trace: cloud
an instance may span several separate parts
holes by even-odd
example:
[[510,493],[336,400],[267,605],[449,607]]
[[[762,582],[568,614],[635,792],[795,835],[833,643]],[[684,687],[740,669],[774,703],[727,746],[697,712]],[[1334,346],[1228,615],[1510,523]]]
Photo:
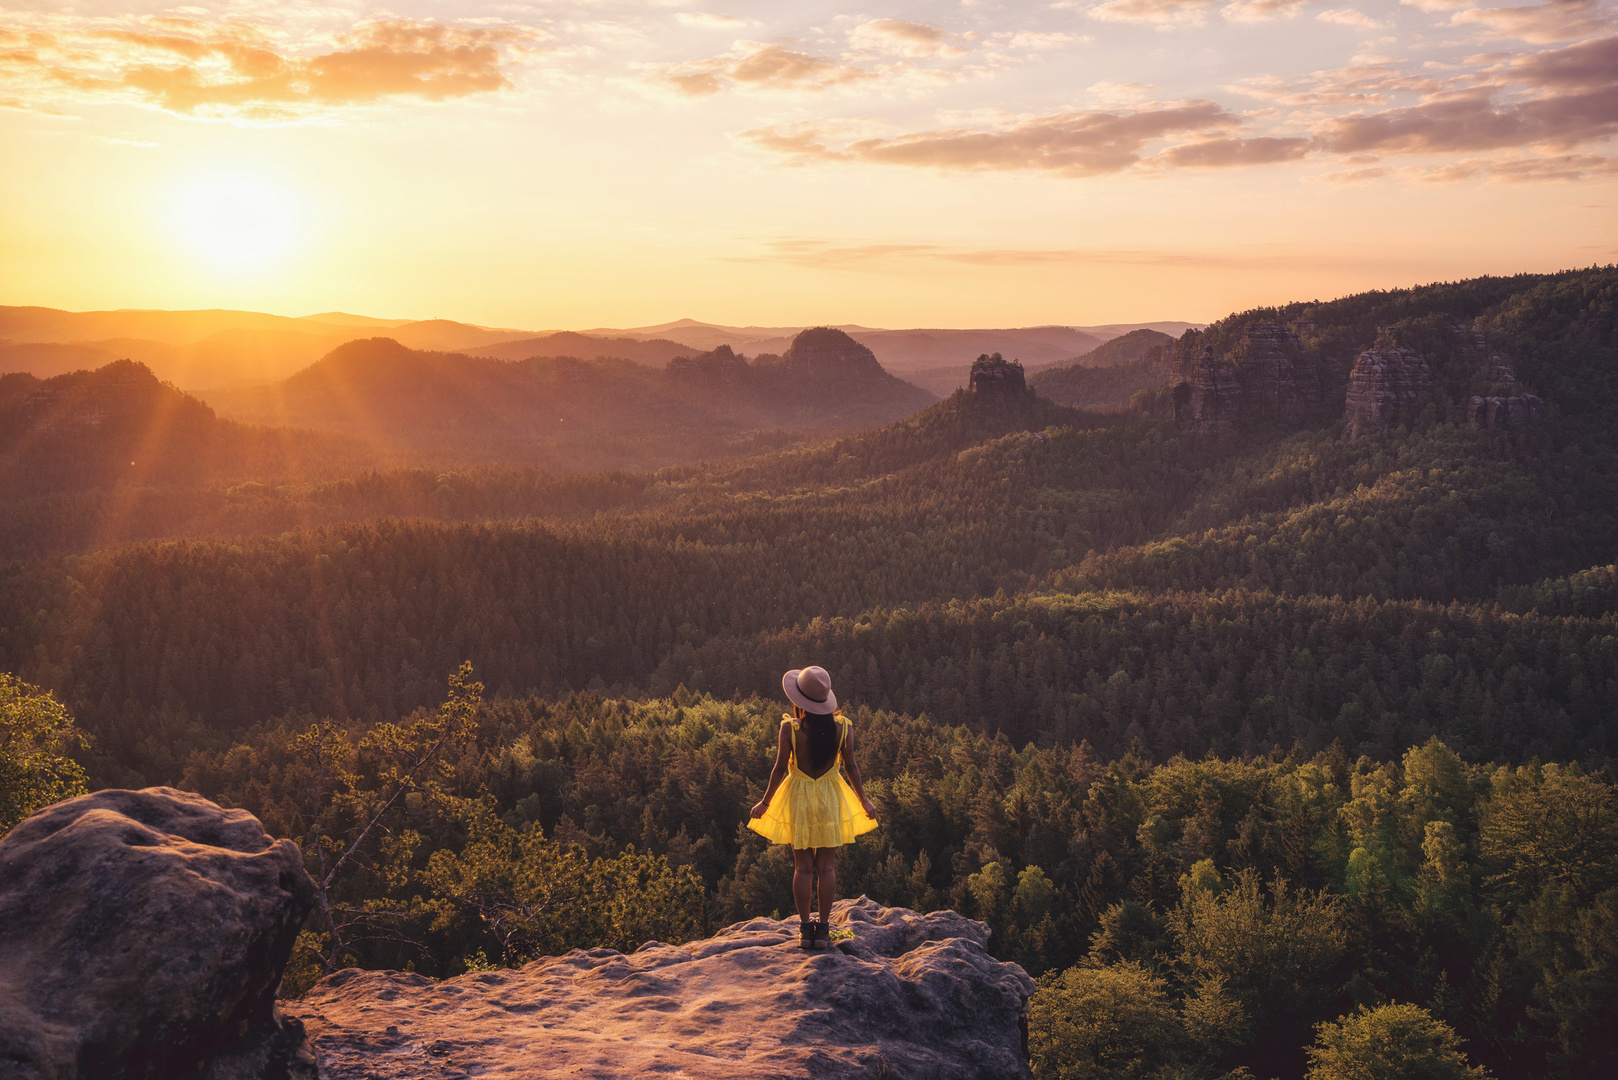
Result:
[[764,242],[765,250],[757,254],[731,257],[726,261],[786,264],[818,269],[859,271],[907,262],[945,262],[979,266],[1045,266],[1055,264],[1085,264],[1216,268],[1257,264],[1292,265],[1309,257],[1276,250],[1198,252],[1130,249],[1038,248],[960,248],[920,243],[880,243],[784,237]]
[[732,16],[720,14],[678,12],[675,17],[679,22],[685,25],[703,28],[716,29],[734,29],[748,25],[746,21]]
[[1398,94],[1431,94],[1454,88],[1449,82],[1429,76],[1407,75],[1396,63],[1378,58],[1366,58],[1364,62],[1349,67],[1315,72],[1291,81],[1275,76],[1257,76],[1239,81],[1231,87],[1237,93],[1287,106],[1307,108],[1361,106],[1388,103]]
[[913,58],[940,56],[952,57],[962,55],[967,49],[950,44],[950,35],[944,31],[926,24],[883,18],[865,23],[855,28],[848,36],[851,47],[877,52],[890,53]]
[[1307,138],[1256,137],[1252,138],[1218,138],[1171,147],[1160,155],[1158,160],[1171,167],[1225,167],[1267,164],[1296,160],[1309,153],[1314,141]]
[[[1241,120],[1211,101],[1192,101],[1151,106],[1132,112],[1067,112],[1024,119],[987,128],[947,128],[886,137],[839,139],[838,132],[815,122],[759,128],[740,133],[741,139],[797,165],[826,162],[882,164],[967,172],[1025,171],[1077,177],[1114,173],[1142,164],[1148,144],[1170,137],[1197,137],[1197,145],[1205,145],[1208,138],[1240,126]],[[1189,152],[1186,163],[1202,165],[1243,164],[1241,149],[1209,150],[1200,158]],[[1244,152],[1271,161],[1284,159],[1277,144],[1290,140],[1250,140],[1254,145]]]
[[1213,0],[1108,0],[1087,10],[1088,17],[1097,21],[1123,23],[1142,23],[1166,26],[1175,25],[1202,25],[1206,8],[1212,6]]
[[1618,158],[1598,155],[1571,154],[1534,158],[1468,159],[1441,165],[1410,166],[1401,168],[1374,167],[1324,175],[1321,179],[1335,183],[1358,183],[1389,178],[1428,183],[1452,183],[1474,180],[1496,183],[1569,182],[1595,177],[1618,176]]
[[1387,23],[1378,20],[1356,9],[1350,8],[1337,8],[1322,11],[1316,14],[1316,20],[1332,24],[1365,29],[1377,29],[1387,27]]
[[1221,9],[1222,16],[1228,21],[1242,23],[1258,23],[1293,18],[1305,6],[1306,0],[1234,0]]
[[1610,30],[1613,24],[1610,16],[1600,10],[1596,0],[1554,0],[1549,3],[1529,7],[1483,8],[1468,7],[1452,15],[1451,24],[1458,26],[1473,25],[1480,26],[1497,35],[1543,44],[1575,39]]
[[1150,99],[1158,87],[1153,84],[1131,82],[1123,83],[1104,81],[1093,84],[1087,88],[1087,97],[1089,101],[1100,106],[1113,108],[1141,103]]
[[1516,58],[1511,61],[1508,69],[1512,79],[1540,89],[1569,90],[1596,90],[1618,86],[1618,34],[1605,38]]
[[1055,31],[1047,32],[1020,32],[1010,37],[1006,42],[1009,47],[1034,51],[1045,51],[1061,48],[1076,42],[1089,42],[1091,38]]
[[147,28],[33,32],[26,35],[26,49],[7,49],[0,67],[0,81],[36,102],[58,97],[136,102],[180,114],[257,119],[285,119],[339,107],[370,104],[401,96],[436,101],[507,89],[512,85],[500,66],[506,52],[527,48],[538,35],[519,27],[461,27],[406,21],[365,22],[331,41],[337,47],[305,58],[291,54],[258,27],[241,23],[206,24],[193,19],[168,18]]
[[1508,183],[1579,180],[1594,176],[1618,176],[1618,158],[1595,155],[1559,155],[1547,157],[1498,160],[1467,160],[1443,166],[1422,167],[1411,171],[1416,177],[1429,182],[1448,182],[1476,178]]
[[870,81],[879,77],[879,72],[829,58],[789,49],[779,45],[739,40],[731,51],[711,59],[649,67],[651,81],[670,87],[684,96],[696,97],[712,95],[730,86],[769,90],[805,90],[818,91]]
[[1369,151],[1412,154],[1469,152],[1536,146],[1559,150],[1618,134],[1618,84],[1609,79],[1607,86],[1518,102],[1496,103],[1494,90],[1486,87],[1435,95],[1416,105],[1368,115],[1336,118],[1327,124],[1326,140],[1331,149],[1345,153]]

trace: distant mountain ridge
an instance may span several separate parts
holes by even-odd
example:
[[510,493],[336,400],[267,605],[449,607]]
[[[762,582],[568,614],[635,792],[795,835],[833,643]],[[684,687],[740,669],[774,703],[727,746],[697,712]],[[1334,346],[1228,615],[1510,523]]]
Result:
[[466,350],[469,355],[506,360],[523,360],[535,357],[572,357],[582,359],[612,358],[629,360],[642,365],[660,368],[676,357],[692,355],[701,351],[688,344],[666,339],[605,338],[571,331],[562,331],[551,334],[524,338]]
[[[744,356],[781,355],[806,327],[728,327],[688,319],[626,330],[540,331],[482,326],[442,319],[415,320],[383,319],[337,311],[294,317],[222,309],[186,311],[134,310],[75,312],[49,308],[0,306],[0,372],[24,371],[41,378],[102,366],[118,359],[134,359],[186,391],[197,391],[278,381],[304,368],[343,342],[382,333],[410,348],[519,359],[537,355],[611,356],[659,367],[677,355],[693,356],[725,345]],[[1138,324],[1115,324],[1099,327],[1044,326],[1002,329],[884,329],[846,324],[833,326],[869,348],[886,369],[904,374],[937,393],[950,393],[958,383],[957,375],[979,354],[999,352],[1022,361],[1029,372],[1087,352]],[[1151,328],[1186,327],[1202,324],[1154,323]]]
[[839,330],[823,328],[803,332],[784,356],[752,364],[725,346],[693,356],[674,357],[662,369],[616,357],[529,356],[521,360],[413,349],[385,336],[347,342],[304,370],[271,386],[211,394],[208,399],[225,414],[254,424],[319,428],[370,440],[392,449],[475,460],[514,460],[567,469],[654,468],[676,462],[731,456],[756,449],[759,433],[787,430],[851,430],[898,420],[933,402],[934,396],[885,372],[870,352]]

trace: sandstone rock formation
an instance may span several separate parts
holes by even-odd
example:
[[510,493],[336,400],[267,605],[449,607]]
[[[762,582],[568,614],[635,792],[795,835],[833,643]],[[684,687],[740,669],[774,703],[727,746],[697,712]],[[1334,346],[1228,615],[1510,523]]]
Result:
[[1403,347],[1368,349],[1360,353],[1350,374],[1345,410],[1348,437],[1352,438],[1411,419],[1415,403],[1432,387],[1432,375],[1426,359],[1419,353]]
[[1023,366],[1018,360],[1006,361],[999,353],[981,355],[972,364],[969,377],[969,389],[972,394],[988,397],[1013,397],[1023,395],[1026,391],[1026,378]]
[[109,790],[55,804],[28,818],[0,841],[0,1078],[7,1080],[314,1080],[316,1069],[297,1022],[281,1018],[273,998],[296,933],[313,905],[314,891],[296,844],[268,837],[255,817],[173,789],[151,788],[140,791]]
[[436,983],[420,975],[348,969],[330,976],[289,1008],[306,1022],[328,1080],[398,1080],[441,1076],[614,1078],[661,1075],[730,1080],[855,1077],[927,1080],[1028,1077],[1019,1028],[1033,983],[1019,967],[988,956],[984,925],[947,911],[923,915],[861,899],[837,903],[832,923],[855,930],[853,943],[815,954],[799,950],[797,920],[756,919],[680,947],[651,942],[629,956],[600,948],[537,961],[519,969],[472,974]]
[[1261,323],[1247,327],[1233,352],[1236,374],[1242,389],[1242,410],[1245,416],[1254,419],[1279,419],[1296,417],[1319,406],[1320,386],[1313,368],[1303,361],[1304,347],[1297,333],[1289,327],[1271,323]]
[[1174,390],[1175,418],[1180,427],[1198,434],[1221,436],[1233,433],[1241,423],[1297,420],[1319,410],[1326,395],[1315,367],[1306,358],[1304,345],[1294,329],[1270,322],[1248,326],[1228,356],[1216,356],[1211,347],[1200,343],[1195,334],[1187,334],[1177,348],[1179,381]]
[[1518,394],[1509,396],[1474,396],[1469,399],[1468,420],[1473,425],[1490,429],[1513,427],[1527,427],[1539,419],[1544,413],[1543,401],[1537,396],[1529,394]]
[[1230,364],[1215,357],[1211,348],[1206,347],[1182,363],[1179,382],[1173,393],[1175,418],[1178,425],[1195,434],[1222,436],[1234,432],[1239,414],[1242,391]]

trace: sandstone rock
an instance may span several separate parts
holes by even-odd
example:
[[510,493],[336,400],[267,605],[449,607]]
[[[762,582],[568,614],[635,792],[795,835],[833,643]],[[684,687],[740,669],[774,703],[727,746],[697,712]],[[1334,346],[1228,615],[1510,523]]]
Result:
[[981,355],[972,364],[969,377],[969,389],[971,393],[986,397],[1019,397],[1026,393],[1026,378],[1023,366],[1018,360],[1006,361],[999,353]]
[[1181,381],[1175,388],[1173,397],[1176,423],[1194,434],[1213,435],[1227,435],[1235,430],[1243,392],[1230,365],[1214,356],[1211,348],[1205,347],[1201,352],[1183,362],[1180,371]]
[[1034,984],[1020,968],[988,956],[984,925],[947,911],[923,915],[861,899],[837,903],[832,922],[856,931],[845,947],[811,954],[799,950],[797,921],[761,918],[729,927],[713,938],[676,946],[650,942],[629,956],[600,948],[537,961],[519,969],[466,975],[439,983],[409,973],[349,970],[335,973],[289,1009],[303,1018],[319,1050],[326,1080],[391,1080],[449,1076],[615,1078],[666,1074],[717,1080],[862,1077],[925,1080],[1028,1077],[1019,1025]]
[[1402,346],[1382,350],[1368,349],[1360,353],[1350,374],[1345,410],[1349,438],[1392,426],[1411,417],[1414,405],[1432,385],[1432,375],[1426,359],[1419,353]]
[[1270,323],[1261,323],[1247,327],[1233,354],[1236,377],[1242,389],[1242,414],[1250,419],[1278,419],[1295,418],[1319,406],[1320,386],[1312,367],[1302,363],[1304,348],[1298,334],[1288,327]]
[[1468,419],[1471,424],[1488,429],[1527,427],[1535,422],[1543,415],[1544,407],[1542,399],[1529,393],[1509,396],[1474,396],[1469,399]]
[[314,891],[296,844],[271,839],[253,816],[174,789],[151,788],[140,791],[108,790],[56,804],[28,818],[0,841],[0,1080],[269,1080],[313,1080],[317,1072],[297,1023],[278,1016],[273,999],[294,938],[313,904]]

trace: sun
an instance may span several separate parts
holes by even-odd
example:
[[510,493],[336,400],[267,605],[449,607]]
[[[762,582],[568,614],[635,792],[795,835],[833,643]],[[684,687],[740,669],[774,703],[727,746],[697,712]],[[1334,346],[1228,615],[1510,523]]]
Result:
[[199,176],[184,185],[175,193],[172,216],[176,237],[192,254],[220,269],[248,271],[266,268],[284,259],[296,246],[303,228],[303,214],[297,200],[284,188],[255,174],[223,172]]

